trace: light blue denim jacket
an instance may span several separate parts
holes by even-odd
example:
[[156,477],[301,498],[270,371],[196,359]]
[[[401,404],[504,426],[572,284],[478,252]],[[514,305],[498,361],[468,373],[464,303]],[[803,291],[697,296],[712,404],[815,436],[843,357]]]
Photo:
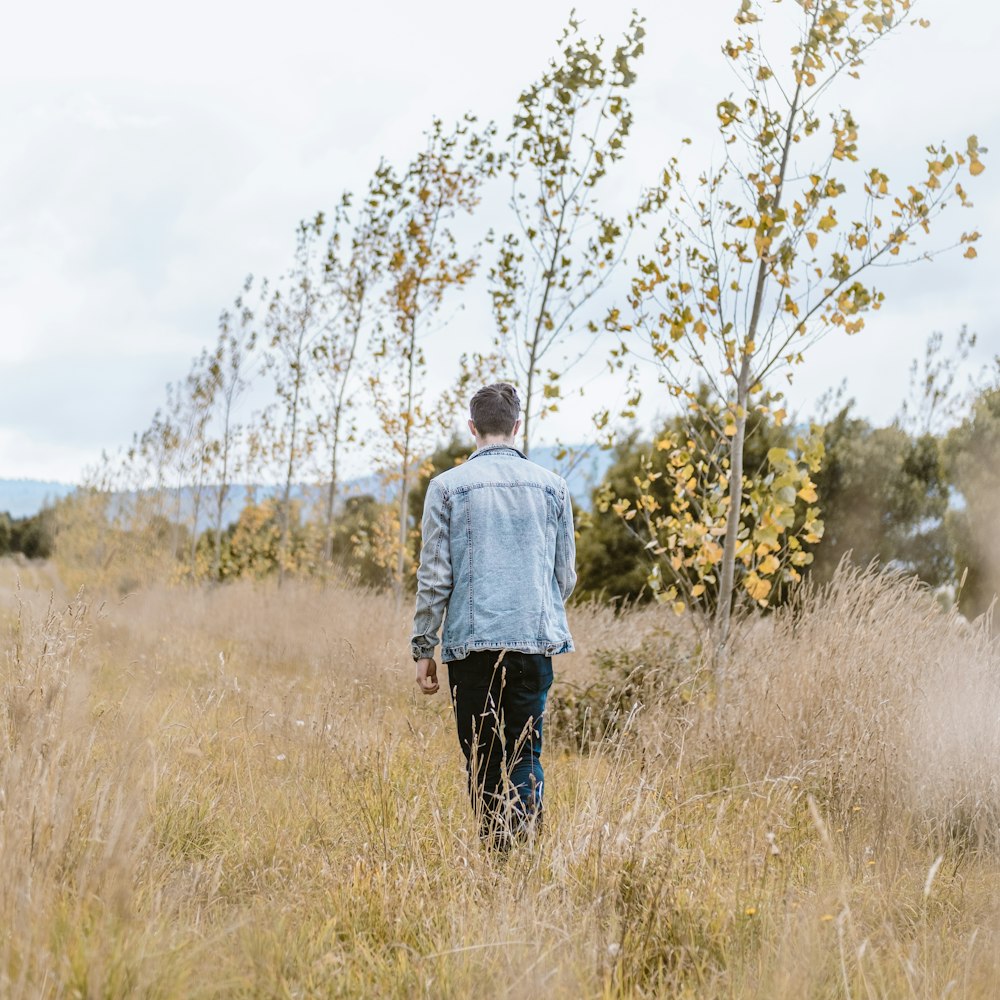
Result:
[[564,606],[576,583],[573,513],[565,479],[531,462],[516,447],[491,445],[478,449],[465,463],[440,474],[429,482],[422,520],[422,543],[412,641],[412,658],[433,657],[443,617],[442,661],[462,660],[471,651],[482,649],[508,649],[550,655],[574,650]]

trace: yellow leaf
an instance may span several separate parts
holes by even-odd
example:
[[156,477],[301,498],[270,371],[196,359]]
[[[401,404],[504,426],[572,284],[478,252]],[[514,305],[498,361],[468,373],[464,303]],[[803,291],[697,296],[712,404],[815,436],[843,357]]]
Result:
[[735,223],[736,228],[750,229],[755,228],[756,224],[754,220],[751,216],[746,216]]
[[771,575],[779,569],[780,563],[776,556],[770,554],[762,561],[758,567],[758,572],[767,575]]
[[818,238],[815,232],[806,232],[806,238],[808,242],[811,249],[815,249],[818,242]]
[[770,581],[761,579],[756,573],[750,573],[744,580],[744,584],[752,599],[762,603],[766,603],[766,599],[772,588]]
[[681,616],[686,609],[686,605],[681,601],[676,601],[672,606],[673,611],[677,616]]
[[983,172],[985,168],[981,161],[976,159],[970,161],[969,171],[972,176],[977,176]]
[[737,429],[736,425],[732,423],[728,423],[724,429],[725,436],[732,437],[736,435]]
[[704,550],[707,561],[712,565],[716,564],[722,560],[724,553],[723,548],[716,543],[712,542],[706,542],[704,546]]
[[831,207],[823,218],[818,223],[818,228],[824,232],[830,232],[837,224],[834,208]]
[[814,487],[811,485],[804,487],[798,491],[797,495],[808,503],[813,503],[817,501],[818,497]]
[[970,245],[965,252],[964,257],[969,259],[973,259],[977,257],[977,252],[975,248]]

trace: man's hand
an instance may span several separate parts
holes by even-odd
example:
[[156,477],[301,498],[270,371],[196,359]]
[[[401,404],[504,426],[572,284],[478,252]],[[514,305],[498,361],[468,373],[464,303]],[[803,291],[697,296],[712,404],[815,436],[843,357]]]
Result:
[[439,690],[439,684],[437,678],[437,666],[434,658],[422,658],[416,661],[416,681],[422,692],[427,695],[431,695],[435,693]]

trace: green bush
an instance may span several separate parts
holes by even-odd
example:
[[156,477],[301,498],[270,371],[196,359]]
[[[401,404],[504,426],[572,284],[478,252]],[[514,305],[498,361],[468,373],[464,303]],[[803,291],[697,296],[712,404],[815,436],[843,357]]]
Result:
[[643,708],[655,702],[661,702],[677,694],[694,680],[694,656],[671,636],[644,639],[638,647],[600,649],[593,654],[598,669],[596,679],[583,685],[563,680],[552,691],[546,709],[546,723],[554,740],[584,752],[602,742],[627,740],[633,720]]
[[20,518],[11,518],[7,512],[0,513],[0,554],[21,553],[29,559],[47,559],[52,555],[54,533],[53,514],[51,510],[46,509],[36,514]]

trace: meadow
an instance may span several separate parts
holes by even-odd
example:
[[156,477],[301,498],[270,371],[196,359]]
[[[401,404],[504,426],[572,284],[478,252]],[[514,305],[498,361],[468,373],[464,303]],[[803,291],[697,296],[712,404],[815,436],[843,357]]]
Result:
[[987,628],[944,611],[915,582],[845,569],[825,591],[803,593],[795,607],[742,623],[727,661],[712,672],[691,625],[658,607],[614,613],[595,604],[570,609],[579,652],[558,659],[546,734],[546,828],[539,842],[501,859],[484,851],[477,838],[447,696],[420,696],[408,657],[409,610],[389,596],[306,582],[153,588],[125,596],[66,592],[51,565],[0,562],[0,997],[505,997],[600,998],[637,997],[995,997],[1000,991],[1000,653]]

